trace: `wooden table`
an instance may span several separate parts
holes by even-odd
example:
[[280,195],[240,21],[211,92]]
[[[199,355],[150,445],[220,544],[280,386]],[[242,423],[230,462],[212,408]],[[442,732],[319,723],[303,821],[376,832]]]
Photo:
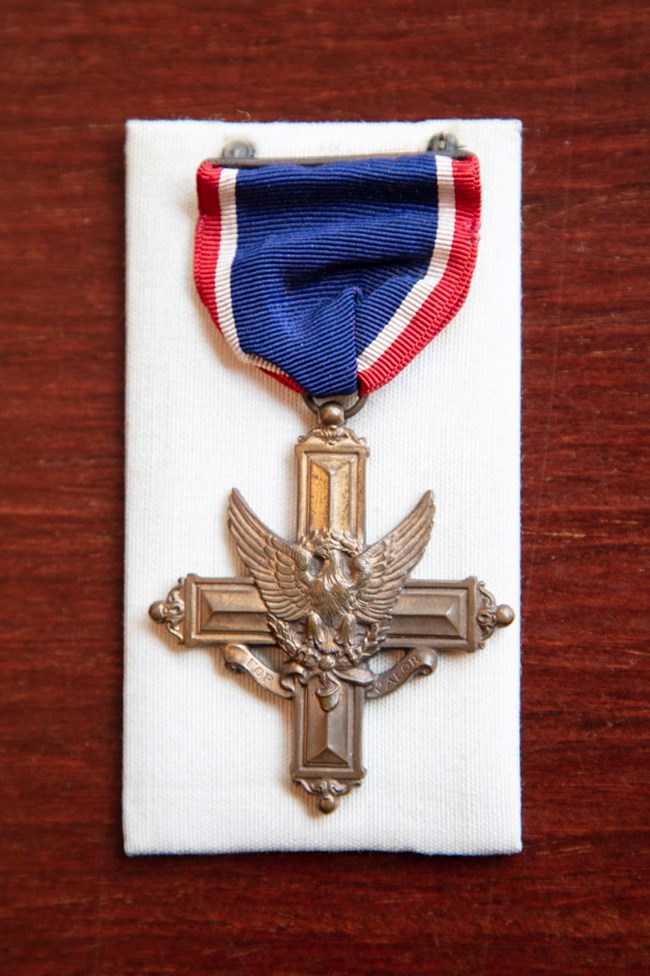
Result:
[[[355,974],[499,974],[640,974],[649,963],[647,910],[648,716],[644,639],[649,633],[641,548],[648,535],[643,413],[648,327],[644,183],[647,178],[647,20],[641,0],[580,2],[386,0],[382,3],[141,0],[137,2],[5,0],[2,9],[3,146],[0,158],[2,373],[4,692],[0,719],[4,912],[0,970],[8,976],[171,974]],[[462,859],[380,854],[125,858],[121,850],[120,789],[123,430],[123,121],[129,117],[221,117],[232,119],[415,119],[440,116],[518,116],[525,122],[525,306],[523,555],[524,589],[523,755],[525,852],[515,857]]]

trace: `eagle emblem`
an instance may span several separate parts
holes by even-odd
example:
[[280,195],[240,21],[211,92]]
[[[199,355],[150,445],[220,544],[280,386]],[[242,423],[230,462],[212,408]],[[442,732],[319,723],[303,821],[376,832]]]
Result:
[[421,558],[430,536],[435,508],[431,491],[426,493],[408,516],[380,541],[366,547],[354,536],[340,532],[319,530],[303,534],[294,545],[281,538],[257,518],[238,491],[233,489],[229,503],[228,520],[238,553],[254,579],[268,613],[268,622],[278,645],[285,654],[283,677],[284,682],[319,680],[317,695],[325,711],[335,708],[339,700],[340,681],[369,684],[374,676],[364,663],[379,650],[388,630],[394,606],[411,571]]

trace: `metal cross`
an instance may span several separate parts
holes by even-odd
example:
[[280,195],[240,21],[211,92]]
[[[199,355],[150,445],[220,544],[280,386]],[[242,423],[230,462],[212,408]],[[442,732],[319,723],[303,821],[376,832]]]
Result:
[[[491,594],[474,576],[461,581],[418,581],[406,579],[427,545],[434,513],[431,493],[426,493],[413,511],[385,538],[367,548],[364,543],[365,503],[365,465],[369,448],[344,425],[345,413],[339,404],[330,401],[319,408],[319,426],[298,441],[298,515],[297,544],[286,542],[261,523],[235,490],[229,503],[229,524],[240,555],[252,576],[213,580],[192,575],[180,579],[165,601],[152,604],[149,614],[187,647],[221,646],[227,667],[247,674],[262,688],[294,703],[293,781],[317,798],[318,809],[327,814],[336,808],[339,797],[360,784],[365,772],[360,758],[364,701],[389,695],[413,676],[433,673],[439,652],[480,649],[498,626],[506,626],[515,618],[511,607],[496,604]],[[369,668],[369,660],[381,649],[403,651],[395,666],[379,674]],[[258,657],[251,648],[274,647],[281,649],[284,663],[278,672]]]

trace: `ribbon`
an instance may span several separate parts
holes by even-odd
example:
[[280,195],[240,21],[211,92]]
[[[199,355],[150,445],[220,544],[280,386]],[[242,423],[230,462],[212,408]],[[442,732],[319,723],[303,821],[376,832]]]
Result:
[[326,163],[316,166],[273,164],[250,170],[225,169],[206,160],[197,171],[199,215],[195,249],[195,278],[199,293],[216,325],[238,355],[293,389],[319,398],[356,393],[367,395],[391,380],[450,322],[466,299],[476,259],[480,213],[480,182],[478,160],[423,153],[415,156]]

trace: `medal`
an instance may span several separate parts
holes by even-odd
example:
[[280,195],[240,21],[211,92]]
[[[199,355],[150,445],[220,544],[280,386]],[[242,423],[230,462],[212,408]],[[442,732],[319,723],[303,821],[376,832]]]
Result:
[[[359,159],[267,161],[239,156],[203,163],[198,172],[199,215],[194,269],[198,290],[218,329],[240,357],[302,395],[317,418],[312,431],[298,441],[298,511],[296,541],[281,538],[254,513],[236,489],[228,505],[228,527],[249,576],[225,580],[186,575],[149,613],[187,647],[219,647],[229,668],[246,674],[270,693],[292,701],[294,716],[292,781],[316,798],[317,809],[328,814],[362,778],[362,719],[366,701],[386,696],[412,678],[433,673],[439,652],[478,650],[497,628],[513,621],[513,610],[497,603],[478,578],[441,582],[408,579],[428,543],[434,516],[433,496],[428,490],[411,512],[378,542],[365,542],[365,493],[367,448],[346,423],[386,383],[395,378],[459,311],[469,288],[478,244],[480,186],[478,161],[442,136],[427,153]],[[372,669],[372,660],[382,648],[402,653],[396,664],[381,673]],[[281,657],[279,670],[269,666],[259,653],[274,647]]]

